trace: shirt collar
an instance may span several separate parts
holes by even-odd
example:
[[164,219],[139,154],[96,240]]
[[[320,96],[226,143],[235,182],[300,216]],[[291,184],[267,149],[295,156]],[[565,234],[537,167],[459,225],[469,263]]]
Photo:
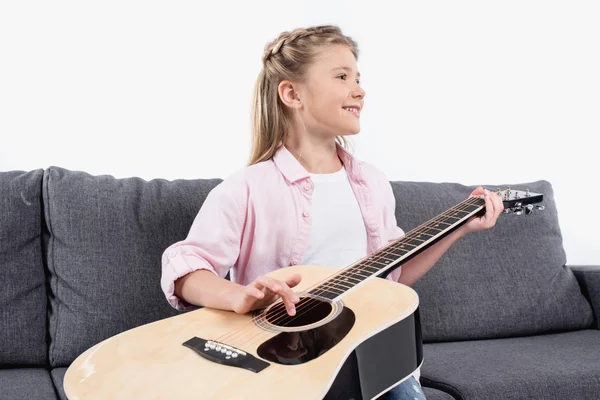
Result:
[[[291,183],[311,177],[308,172],[284,145],[280,145],[273,157],[273,161],[278,168],[287,180]],[[337,153],[345,168],[348,174],[352,178],[357,178],[361,180],[362,174],[360,165],[361,163],[346,149],[338,143],[336,141],[336,147]]]

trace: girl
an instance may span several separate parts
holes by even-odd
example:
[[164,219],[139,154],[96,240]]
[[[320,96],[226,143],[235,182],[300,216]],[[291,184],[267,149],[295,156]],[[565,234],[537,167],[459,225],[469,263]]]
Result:
[[[358,134],[360,114],[364,104],[365,92],[360,85],[357,67],[358,49],[356,43],[336,26],[318,26],[282,33],[264,49],[263,66],[256,83],[253,104],[253,143],[249,165],[226,179],[209,193],[194,222],[186,239],[172,245],[164,252],[161,286],[170,304],[179,310],[203,306],[243,313],[266,306],[281,297],[290,315],[294,315],[299,298],[292,289],[302,277],[294,274],[283,281],[263,276],[270,271],[290,265],[326,265],[335,268],[346,267],[403,235],[395,220],[395,199],[389,182],[384,174],[371,165],[356,159],[349,153],[344,136]],[[492,227],[503,208],[500,197],[478,187],[471,195],[484,195],[487,214],[469,222],[390,274],[387,278],[410,286],[427,272],[447,249],[458,239],[468,233]],[[386,399],[425,398],[415,377],[411,377],[380,397]],[[231,281],[223,279],[231,268]]]

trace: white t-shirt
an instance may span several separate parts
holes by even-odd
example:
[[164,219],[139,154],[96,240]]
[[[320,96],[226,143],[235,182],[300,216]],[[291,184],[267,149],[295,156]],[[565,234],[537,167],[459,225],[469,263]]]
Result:
[[[346,170],[343,166],[339,171],[329,174],[310,174],[314,186],[312,198],[312,221],[308,247],[301,265],[316,265],[343,268],[349,266],[367,255],[367,237],[365,224],[357,200],[349,182]],[[420,381],[420,368],[413,375],[417,381]]]
[[366,229],[360,208],[349,182],[346,170],[343,166],[339,171],[328,174],[310,174],[314,186],[311,205],[312,223],[307,250],[304,256],[303,265],[318,265],[336,268],[345,268],[367,255],[367,236]]

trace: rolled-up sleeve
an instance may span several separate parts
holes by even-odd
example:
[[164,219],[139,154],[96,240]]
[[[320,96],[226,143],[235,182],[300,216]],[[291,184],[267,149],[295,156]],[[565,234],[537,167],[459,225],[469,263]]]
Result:
[[246,201],[243,185],[232,180],[225,180],[218,185],[209,193],[194,220],[186,239],[171,245],[162,254],[162,266],[161,287],[170,305],[179,310],[191,309],[196,307],[175,296],[175,281],[180,278],[194,271],[203,269],[208,270],[221,277],[225,277],[228,271],[236,262],[239,256],[241,239],[245,217]]

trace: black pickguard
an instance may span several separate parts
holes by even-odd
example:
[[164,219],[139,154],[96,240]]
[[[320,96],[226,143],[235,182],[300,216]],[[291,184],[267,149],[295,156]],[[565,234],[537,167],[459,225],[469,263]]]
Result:
[[261,344],[257,350],[257,354],[264,359],[275,363],[287,365],[292,365],[305,363],[314,359],[325,353],[345,337],[354,325],[355,321],[355,315],[349,308],[344,307],[341,313],[333,320],[321,326],[312,329],[296,332],[282,332],[265,342]]

